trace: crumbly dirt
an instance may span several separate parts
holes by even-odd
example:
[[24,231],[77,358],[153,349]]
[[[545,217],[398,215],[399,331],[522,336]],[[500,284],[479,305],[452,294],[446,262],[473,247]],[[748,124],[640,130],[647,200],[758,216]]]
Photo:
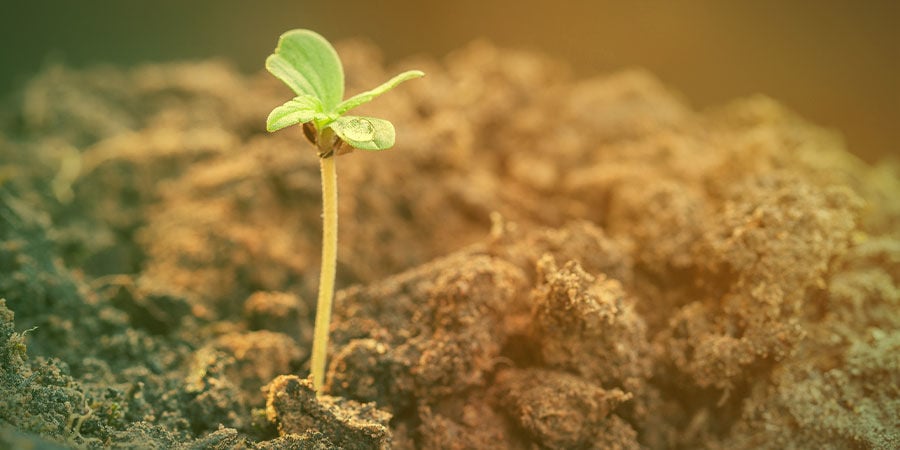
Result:
[[868,166],[846,150],[838,134],[807,123],[773,100],[756,95],[709,111],[695,111],[651,75],[637,69],[575,80],[560,61],[476,42],[441,61],[418,59],[385,69],[376,49],[351,41],[340,46],[351,94],[377,84],[400,68],[421,68],[428,77],[404,85],[360,111],[391,119],[398,131],[397,148],[376,155],[358,151],[338,158],[341,236],[326,395],[315,398],[306,379],[319,263],[320,189],[316,156],[299,129],[266,134],[263,118],[291,94],[268,74],[242,75],[220,61],[81,70],[53,67],[36,76],[0,115],[0,448],[477,448],[890,449],[900,447],[900,169],[895,162]]

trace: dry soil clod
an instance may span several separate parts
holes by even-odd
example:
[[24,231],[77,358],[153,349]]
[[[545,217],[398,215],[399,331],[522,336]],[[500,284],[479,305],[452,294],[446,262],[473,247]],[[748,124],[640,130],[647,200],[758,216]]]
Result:
[[328,444],[334,448],[355,450],[388,449],[391,439],[391,433],[387,425],[392,416],[387,412],[377,409],[373,403],[361,403],[327,395],[317,396],[310,381],[290,375],[276,377],[266,388],[267,392],[266,414],[269,421],[276,424],[279,434],[283,437],[289,435],[299,435],[302,441],[314,441],[326,439]]

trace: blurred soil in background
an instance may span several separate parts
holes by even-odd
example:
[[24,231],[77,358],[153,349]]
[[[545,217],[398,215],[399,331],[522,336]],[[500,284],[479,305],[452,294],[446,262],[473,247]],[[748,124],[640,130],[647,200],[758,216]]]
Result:
[[365,107],[365,112],[392,120],[399,132],[396,149],[376,155],[358,151],[338,159],[341,237],[327,396],[316,401],[305,377],[319,264],[320,196],[317,160],[299,129],[266,134],[263,118],[291,94],[267,73],[246,77],[220,62],[146,65],[127,70],[49,68],[29,83],[16,110],[5,112],[0,144],[0,439],[5,446],[232,448],[771,448],[896,448],[900,443],[900,179],[897,165],[869,166],[847,151],[838,135],[812,125],[768,97],[744,98],[700,114],[648,72],[634,70],[577,79],[557,59],[476,43],[440,61],[423,58],[384,68],[377,50],[355,41],[340,45],[350,94],[375,85],[400,69],[422,68],[428,75]]
[[283,29],[312,28],[332,40],[363,37],[382,47],[387,61],[396,62],[415,54],[439,58],[475,39],[485,39],[502,47],[537,51],[567,62],[580,78],[628,67],[646,68],[670,87],[684,93],[689,106],[700,111],[757,93],[767,94],[819,126],[841,132],[851,152],[869,162],[900,157],[900,22],[900,3],[894,0],[790,2],[767,0],[744,2],[697,0],[689,2],[626,2],[611,0],[572,2],[555,8],[540,0],[519,0],[515,3],[460,0],[452,2],[392,1],[389,6],[379,2],[344,3],[283,0],[250,3],[242,0],[196,0],[188,2],[131,1],[127,3],[100,3],[40,1],[14,2],[0,18],[0,57],[0,102],[15,95],[33,76],[56,63],[82,69],[100,64],[125,65],[217,58],[234,64],[245,73],[257,72]]

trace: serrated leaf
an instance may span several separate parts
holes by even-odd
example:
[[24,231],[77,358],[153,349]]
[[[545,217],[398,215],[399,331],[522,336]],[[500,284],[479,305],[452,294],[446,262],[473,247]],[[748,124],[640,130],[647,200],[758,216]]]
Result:
[[332,110],[342,101],[344,90],[344,76],[341,62],[335,50],[327,40],[313,31],[302,29],[295,29],[281,35],[274,53],[267,58],[266,63],[267,70],[286,84],[296,93],[317,97],[321,102],[325,110]]
[[424,76],[424,72],[417,70],[410,70],[397,75],[381,85],[371,90],[360,93],[338,104],[334,111],[339,114],[346,112],[351,109],[371,101],[375,98],[391,90],[401,83],[405,81],[417,78]]
[[329,125],[340,138],[352,147],[357,149],[373,151],[389,149],[394,145],[395,139],[395,130],[393,125],[389,121],[382,119],[370,117],[348,116],[341,116]]
[[268,115],[266,128],[270,133],[296,124],[305,123],[317,119],[321,114],[322,105],[318,99],[310,95],[300,95],[276,108]]

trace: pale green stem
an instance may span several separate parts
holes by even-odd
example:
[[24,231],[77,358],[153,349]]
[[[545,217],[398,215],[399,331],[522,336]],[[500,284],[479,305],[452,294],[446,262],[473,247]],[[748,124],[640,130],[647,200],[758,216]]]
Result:
[[315,391],[320,395],[324,381],[332,304],[335,283],[338,223],[337,206],[337,182],[335,162],[335,156],[320,158],[322,182],[323,208],[323,233],[322,256],[314,334],[313,346],[311,358],[311,372]]

